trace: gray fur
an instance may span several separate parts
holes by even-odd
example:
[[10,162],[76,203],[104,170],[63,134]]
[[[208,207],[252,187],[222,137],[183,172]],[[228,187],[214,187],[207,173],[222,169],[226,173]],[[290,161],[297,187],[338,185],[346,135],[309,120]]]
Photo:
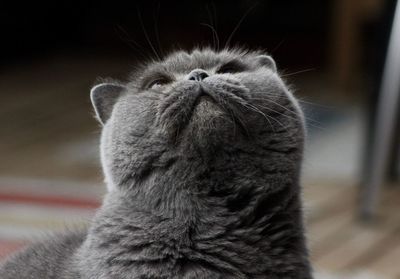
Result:
[[[304,235],[300,195],[299,176],[303,150],[304,126],[302,114],[297,103],[277,73],[275,64],[271,58],[260,53],[235,50],[215,51],[205,49],[189,52],[175,52],[162,61],[150,63],[135,73],[111,108],[96,108],[97,113],[102,109],[111,112],[104,123],[101,141],[101,158],[109,192],[86,234],[68,236],[34,246],[11,258],[0,270],[0,278],[186,278],[266,278],[270,279],[287,278],[312,279]],[[216,70],[233,59],[241,60],[244,70],[215,74]],[[168,85],[147,89],[142,86],[160,76],[159,71],[173,79]],[[210,76],[201,82],[188,80],[188,74],[195,69],[203,69]]]
[[96,114],[98,120],[103,124],[108,120],[111,115],[113,106],[114,106],[120,95],[125,88],[124,86],[117,84],[106,83],[102,83],[93,87],[90,93],[91,100],[95,110]]

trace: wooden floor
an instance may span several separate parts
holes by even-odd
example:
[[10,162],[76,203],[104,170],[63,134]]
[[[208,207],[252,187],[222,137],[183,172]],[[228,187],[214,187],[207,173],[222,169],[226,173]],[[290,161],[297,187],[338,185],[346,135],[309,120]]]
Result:
[[[1,181],[11,178],[21,179],[26,182],[19,184],[19,192],[53,191],[58,194],[67,195],[69,190],[76,193],[86,192],[96,200],[101,195],[92,192],[104,193],[102,185],[98,189],[84,185],[102,184],[102,180],[97,149],[99,126],[93,119],[88,95],[90,86],[97,76],[123,76],[130,64],[122,59],[98,59],[87,55],[82,57],[49,58],[18,67],[10,68],[0,73],[0,153],[2,157],[0,161],[0,192],[9,190]],[[313,181],[305,183],[304,190],[305,211],[307,218],[306,224],[312,261],[319,278],[400,279],[400,187],[393,185],[386,187],[382,196],[378,215],[375,221],[368,224],[359,222],[355,214],[357,201],[357,187],[348,183],[338,182]],[[27,222],[26,217],[33,212],[24,212],[17,202],[14,206],[4,206],[0,215],[0,227],[9,227],[37,226],[32,222]],[[58,181],[74,181],[74,187],[60,189],[29,186],[29,182],[33,178],[37,181],[47,180]],[[74,219],[70,216],[81,214],[72,210],[66,214],[65,210],[54,215],[58,218],[64,214],[66,224]],[[12,214],[24,214],[24,225],[8,218]],[[21,245],[17,243],[7,246],[10,251]],[[6,245],[0,240],[0,249]],[[90,216],[91,208],[86,216]]]
[[305,186],[305,195],[308,236],[312,259],[314,266],[317,270],[328,271],[332,273],[352,274],[361,272],[375,275],[375,277],[364,277],[367,278],[400,278],[400,185],[389,185],[384,191],[379,207],[379,212],[375,220],[367,223],[361,222],[356,214],[357,194],[357,188],[349,185],[322,185]]

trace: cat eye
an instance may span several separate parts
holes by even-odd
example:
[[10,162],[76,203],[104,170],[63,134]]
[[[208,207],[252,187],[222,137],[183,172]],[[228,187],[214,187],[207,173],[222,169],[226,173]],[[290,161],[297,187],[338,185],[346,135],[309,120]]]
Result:
[[236,60],[233,60],[221,66],[216,72],[216,73],[221,74],[228,73],[232,73],[230,74],[241,72],[246,70],[247,69],[246,65],[241,62]]
[[151,81],[146,87],[147,89],[151,89],[156,90],[164,88],[162,87],[164,86],[169,83],[169,82],[170,81],[165,78],[161,78]]

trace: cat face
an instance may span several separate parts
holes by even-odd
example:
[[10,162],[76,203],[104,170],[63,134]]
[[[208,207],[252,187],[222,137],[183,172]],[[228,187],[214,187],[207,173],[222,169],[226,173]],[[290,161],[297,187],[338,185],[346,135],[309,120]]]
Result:
[[107,184],[111,190],[117,185],[133,180],[139,180],[153,172],[168,167],[181,157],[201,158],[206,161],[212,158],[216,151],[227,146],[243,145],[253,149],[258,144],[264,145],[275,144],[274,148],[287,148],[287,145],[302,145],[303,119],[297,103],[279,76],[274,62],[271,57],[256,52],[230,51],[226,50],[217,52],[207,49],[194,51],[190,53],[181,51],[173,53],[164,60],[147,65],[135,73],[131,81],[125,85],[114,83],[105,83],[94,87],[91,92],[92,101],[99,121],[104,125],[101,143],[101,156]]

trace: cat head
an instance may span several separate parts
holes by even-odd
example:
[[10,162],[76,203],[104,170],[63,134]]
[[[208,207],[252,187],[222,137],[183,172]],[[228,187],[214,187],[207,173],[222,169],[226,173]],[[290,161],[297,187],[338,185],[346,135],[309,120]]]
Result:
[[98,119],[103,126],[101,142],[101,157],[107,184],[110,189],[134,180],[140,180],[152,173],[167,168],[183,157],[193,160],[202,160],[204,164],[210,163],[217,152],[226,147],[240,146],[244,149],[269,146],[276,149],[287,149],[289,145],[301,150],[303,131],[303,117],[296,101],[278,74],[274,60],[269,56],[259,52],[236,50],[225,50],[217,52],[209,49],[197,49],[191,52],[178,51],[171,54],[163,60],[149,63],[133,74],[131,80],[125,84],[114,82],[96,85],[91,91],[91,99]]

